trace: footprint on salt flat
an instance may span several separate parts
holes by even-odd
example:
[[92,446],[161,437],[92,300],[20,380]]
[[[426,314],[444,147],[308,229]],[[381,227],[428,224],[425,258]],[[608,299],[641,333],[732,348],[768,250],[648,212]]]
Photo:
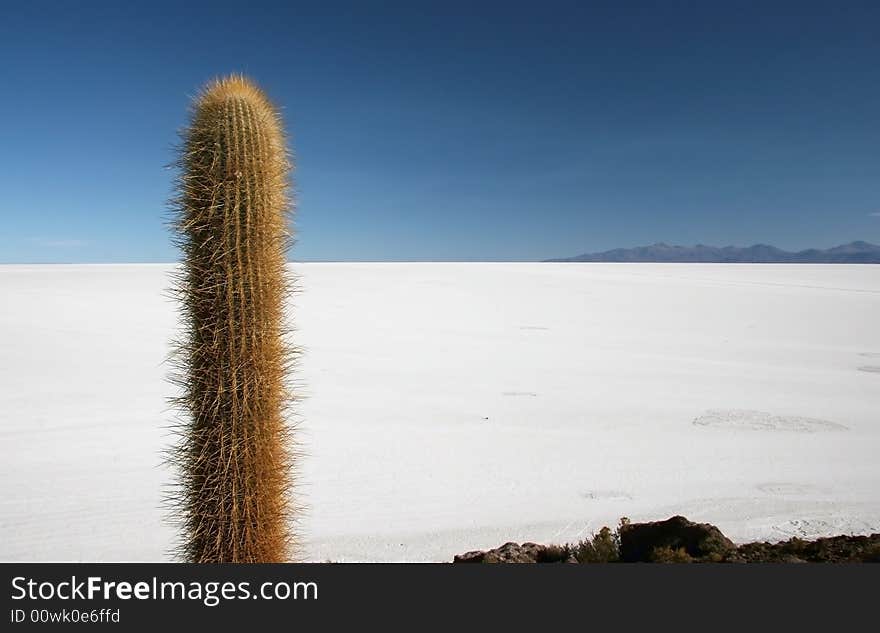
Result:
[[612,490],[591,490],[580,493],[581,497],[588,500],[631,500],[634,498],[630,494],[622,491]]
[[821,519],[794,519],[778,525],[773,525],[771,529],[787,537],[814,538],[840,535],[845,534],[868,534],[876,532],[878,528],[877,524],[858,519],[836,518],[831,520]]
[[801,537],[812,537],[824,535],[829,535],[836,530],[834,524],[828,521],[816,519],[794,519],[779,525],[772,526],[773,530],[788,536]]
[[783,482],[781,483],[763,483],[756,486],[759,491],[775,495],[801,495],[814,493],[819,491],[816,487],[807,484],[787,483]]
[[536,397],[538,394],[534,392],[520,391],[510,391],[508,392],[503,392],[502,395],[505,396],[519,396]]
[[766,412],[751,410],[727,409],[711,409],[692,421],[695,426],[725,429],[764,431],[780,431],[806,433],[833,431],[845,431],[849,428],[838,423],[820,419],[798,416],[792,416],[776,415]]
[[545,331],[549,330],[550,328],[542,326],[538,326],[526,325],[524,326],[520,326],[519,329],[522,330]]
[[857,368],[860,371],[872,373],[880,373],[880,366],[861,366]]

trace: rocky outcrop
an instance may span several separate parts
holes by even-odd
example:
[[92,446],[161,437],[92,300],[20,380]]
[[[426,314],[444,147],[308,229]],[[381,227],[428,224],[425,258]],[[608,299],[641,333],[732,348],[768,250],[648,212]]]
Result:
[[[737,546],[715,526],[707,523],[694,523],[681,516],[675,516],[663,521],[640,523],[622,522],[616,534],[606,529],[593,539],[572,545],[543,545],[530,542],[520,544],[509,542],[495,549],[471,551],[455,557],[454,563],[568,563],[606,561],[635,562],[711,562],[744,563],[764,562],[779,563],[830,562],[880,562],[880,534],[865,536],[838,536],[807,541],[795,538],[779,543],[756,542]],[[602,555],[583,555],[588,550],[599,550],[601,545]]]
[[742,545],[726,559],[730,562],[833,562],[837,563],[850,562],[867,562],[880,563],[880,533],[869,535],[844,535],[818,539],[810,541],[795,538],[779,543],[756,542]]
[[[569,562],[566,560],[569,556],[566,548],[554,545],[542,545],[530,542],[519,544],[511,541],[499,547],[486,551],[473,551],[460,555],[455,556],[453,563],[532,563],[555,562]],[[570,562],[577,562],[575,559]]]
[[682,550],[692,558],[714,558],[719,560],[736,547],[716,526],[706,523],[694,523],[681,516],[675,516],[664,521],[626,524],[622,525],[619,532],[620,540],[620,558],[622,562],[651,562],[655,560],[657,551],[667,551],[678,552]]

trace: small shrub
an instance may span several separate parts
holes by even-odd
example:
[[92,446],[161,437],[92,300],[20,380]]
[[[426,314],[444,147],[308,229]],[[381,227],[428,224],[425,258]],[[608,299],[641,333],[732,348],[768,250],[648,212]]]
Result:
[[862,554],[861,560],[864,562],[880,563],[880,542],[866,547]]
[[572,554],[569,546],[549,545],[539,551],[539,552],[536,562],[543,563],[557,563],[566,562]]
[[585,539],[572,546],[567,546],[579,563],[606,563],[619,561],[619,531],[612,532],[609,527],[604,527],[589,539]]
[[797,537],[791,537],[784,545],[784,550],[788,553],[796,555],[801,554],[807,551],[810,545],[810,543]]
[[691,563],[694,559],[687,553],[686,549],[682,547],[674,549],[665,545],[664,547],[655,548],[651,553],[651,561],[655,563]]

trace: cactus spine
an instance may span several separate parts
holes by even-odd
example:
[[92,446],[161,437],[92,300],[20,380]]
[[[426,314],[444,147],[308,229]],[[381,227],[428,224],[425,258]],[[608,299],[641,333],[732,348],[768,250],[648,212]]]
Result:
[[288,498],[292,460],[284,414],[289,397],[284,380],[292,354],[284,341],[283,304],[289,290],[284,271],[289,234],[288,176],[291,168],[282,123],[277,111],[257,85],[238,75],[212,81],[195,99],[188,128],[184,131],[175,212],[176,239],[185,259],[176,281],[185,330],[178,344],[176,380],[181,388],[177,409],[183,414],[178,430],[180,442],[172,455],[181,476],[173,499],[183,532],[180,553],[190,562],[280,562],[289,559],[292,537],[289,526],[292,508]]

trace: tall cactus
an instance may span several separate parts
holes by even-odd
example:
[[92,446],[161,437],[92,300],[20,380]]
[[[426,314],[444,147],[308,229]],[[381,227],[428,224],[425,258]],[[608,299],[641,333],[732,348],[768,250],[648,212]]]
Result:
[[180,442],[172,454],[181,479],[172,500],[183,531],[179,553],[190,562],[281,562],[291,557],[292,536],[289,525],[293,509],[288,497],[292,459],[285,413],[289,398],[284,379],[293,354],[284,339],[283,306],[289,288],[284,272],[289,235],[288,156],[282,122],[277,110],[255,84],[240,75],[214,80],[195,98],[188,128],[184,131],[174,221],[175,236],[184,258],[175,286],[181,304],[184,331],[177,350],[178,409],[182,415],[178,429]]

